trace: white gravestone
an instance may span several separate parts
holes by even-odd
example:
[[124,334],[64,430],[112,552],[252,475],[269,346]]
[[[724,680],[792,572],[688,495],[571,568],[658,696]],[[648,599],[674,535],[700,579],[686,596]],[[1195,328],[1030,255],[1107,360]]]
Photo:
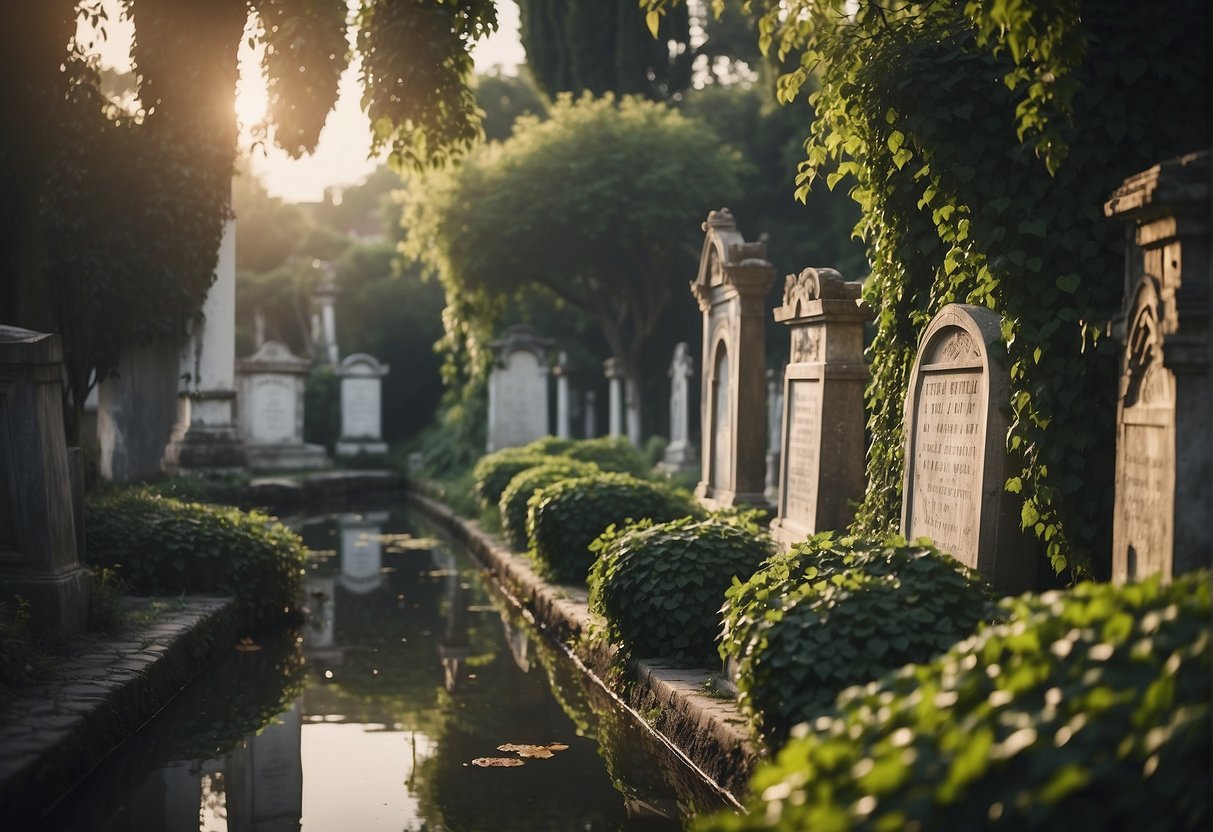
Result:
[[668,374],[671,381],[670,408],[670,438],[660,468],[669,474],[694,469],[698,464],[696,449],[690,440],[690,382],[695,372],[694,364],[687,342],[680,342],[676,346]]
[[694,494],[708,508],[728,507],[736,504],[767,505],[764,495],[765,481],[766,421],[764,337],[765,296],[773,277],[773,267],[766,259],[765,242],[745,242],[727,208],[712,212],[702,227],[706,233],[697,278],[690,284],[703,316],[703,377],[701,389],[701,421],[702,445],[701,480]]
[[948,304],[936,315],[925,332],[912,370],[905,408],[906,437],[902,529],[906,538],[930,537],[938,548],[982,574],[1001,593],[1017,593],[1034,588],[1038,555],[1036,544],[1020,531],[1018,507],[1005,490],[1009,396],[1009,375],[1001,360],[1007,352],[1001,341],[1001,317],[987,308],[964,304]]
[[805,269],[799,274],[786,277],[782,306],[773,311],[775,320],[789,326],[790,356],[785,370],[779,433],[782,458],[780,462],[778,516],[772,525],[772,535],[785,549],[821,530],[844,530],[854,517],[851,504],[862,498],[865,486],[864,461],[864,389],[868,376],[863,357],[863,327],[871,312],[859,302],[861,284],[847,281],[832,269]]
[[487,450],[491,452],[504,448],[526,444],[549,434],[547,352],[554,342],[538,336],[529,327],[516,326],[508,328],[502,338],[490,344],[495,354],[495,362],[489,380],[489,400]]
[[388,373],[390,368],[368,354],[358,353],[349,356],[340,363],[337,373],[340,380],[341,410],[341,437],[336,446],[337,457],[348,457],[362,454],[377,455],[387,454],[388,447],[382,438],[382,380]]
[[326,453],[321,446],[303,442],[305,382],[311,366],[309,361],[294,355],[285,344],[275,341],[267,341],[252,355],[237,362],[239,430],[247,451],[250,467],[256,470],[279,470],[320,468],[328,465]]

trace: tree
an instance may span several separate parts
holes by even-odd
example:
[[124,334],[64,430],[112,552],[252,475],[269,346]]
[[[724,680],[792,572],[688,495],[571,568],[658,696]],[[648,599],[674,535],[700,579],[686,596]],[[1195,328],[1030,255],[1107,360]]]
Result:
[[[830,188],[845,182],[862,215],[858,226],[874,268],[864,294],[877,313],[875,340],[870,349],[868,490],[855,522],[858,531],[879,531],[896,525],[901,503],[903,404],[918,338],[941,306],[957,300],[982,305],[1001,313],[1011,382],[1008,491],[1021,494],[1023,529],[1037,538],[1057,572],[1098,570],[1110,523],[1106,489],[1088,488],[1090,481],[1109,480],[1116,365],[1100,342],[1120,301],[1122,231],[1103,218],[1102,203],[1125,176],[1165,158],[1207,146],[1209,138],[1208,2],[1183,0],[1141,4],[1125,0],[973,0],[912,3],[795,0],[750,4],[760,12],[759,45],[794,61],[779,83],[780,99],[791,103],[814,74],[819,82],[809,98],[815,112],[799,182],[802,198],[820,174]],[[661,14],[666,0],[647,0],[652,14]]]
[[488,370],[486,343],[506,298],[522,288],[537,287],[593,320],[626,373],[629,436],[639,441],[642,378],[647,346],[676,288],[680,292],[693,271],[701,238],[697,228],[709,209],[738,194],[743,166],[736,153],[721,143],[709,127],[661,105],[633,98],[560,97],[551,108],[547,122],[524,116],[509,141],[478,148],[459,169],[432,175],[410,189],[403,221],[407,231],[406,254],[424,261],[442,280],[448,304],[445,314],[447,348],[476,376]]
[[[312,150],[335,98],[338,78],[348,61],[346,0],[122,0],[123,13],[134,22],[139,101],[129,110],[103,95],[99,73],[74,35],[78,15],[103,28],[106,8],[99,0],[44,0],[9,5],[0,38],[0,67],[13,82],[0,89],[0,302],[8,321],[62,335],[67,373],[68,433],[72,440],[92,371],[103,378],[127,347],[157,339],[180,340],[213,281],[219,240],[230,209],[229,186],[234,167],[236,53],[251,8],[260,23],[253,37],[266,46],[263,66],[270,83],[269,132],[275,142],[296,156]],[[470,88],[471,44],[496,27],[494,0],[362,0],[357,16],[357,44],[362,57],[363,106],[373,124],[373,150],[389,147],[396,166],[440,164],[472,145],[480,130]]]

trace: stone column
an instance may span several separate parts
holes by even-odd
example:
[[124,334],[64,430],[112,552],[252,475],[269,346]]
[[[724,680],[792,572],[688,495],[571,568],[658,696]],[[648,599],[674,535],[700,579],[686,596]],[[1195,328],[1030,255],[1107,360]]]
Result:
[[0,325],[0,599],[19,595],[30,602],[34,634],[59,639],[84,632],[87,621],[91,575],[79,562],[71,480],[63,423],[62,352],[59,336]]
[[609,435],[614,437],[623,435],[623,390],[624,372],[622,364],[617,358],[612,357],[604,362],[604,373],[609,382],[609,404],[608,408],[609,424]]
[[572,368],[568,361],[567,352],[560,351],[553,372],[556,377],[556,436],[560,438],[571,438],[571,418],[570,407],[569,374]]
[[178,475],[220,475],[236,473],[247,467],[247,457],[234,423],[235,378],[235,220],[228,220],[221,243],[215,279],[181,354],[177,417],[161,465],[165,472]]
[[335,324],[335,300],[338,292],[331,264],[317,261],[314,265],[325,272],[325,277],[316,287],[313,292],[313,300],[319,311],[319,339],[316,347],[320,353],[319,358],[335,369],[339,363],[339,354]]
[[585,392],[584,423],[584,438],[595,438],[598,434],[596,418],[596,394],[594,390],[590,390]]
[[1120,583],[1159,573],[1166,580],[1183,572],[1210,567],[1213,545],[1213,385],[1213,337],[1209,334],[1213,300],[1213,278],[1210,274],[1210,204],[1211,150],[1162,163],[1128,179],[1105,206],[1105,214],[1128,225],[1124,311],[1116,323],[1115,335],[1121,346],[1121,367],[1117,413],[1117,443],[1111,579]]

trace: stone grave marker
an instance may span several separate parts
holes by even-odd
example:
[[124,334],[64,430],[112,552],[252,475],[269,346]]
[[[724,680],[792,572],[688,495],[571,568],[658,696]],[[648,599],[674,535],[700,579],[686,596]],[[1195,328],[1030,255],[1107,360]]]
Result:
[[905,407],[906,438],[902,530],[906,538],[930,537],[939,549],[981,573],[999,592],[1016,593],[1034,588],[1038,555],[1036,544],[1021,532],[1017,502],[1005,491],[1009,392],[1009,373],[994,356],[1006,353],[1000,337],[1001,317],[987,308],[966,304],[948,304],[935,316],[924,334],[913,366]]
[[695,371],[687,342],[679,342],[676,346],[668,373],[671,383],[670,406],[670,430],[669,441],[660,466],[662,470],[671,474],[694,469],[698,464],[696,450],[690,439],[690,383]]
[[859,300],[862,286],[857,282],[848,282],[834,269],[808,269],[786,278],[782,306],[773,311],[775,320],[789,326],[791,345],[789,363],[785,369],[782,415],[780,422],[782,457],[780,464],[778,514],[771,528],[773,536],[785,549],[819,531],[845,529],[853,518],[852,502],[862,499],[866,481],[864,469],[865,421],[863,393],[868,376],[863,356],[863,326],[872,314]]
[[357,353],[347,357],[340,363],[337,374],[340,380],[341,416],[341,436],[336,445],[336,456],[341,457],[357,456],[361,454],[382,455],[388,453],[388,447],[382,437],[382,380],[388,373],[390,368],[371,356],[363,353]]
[[703,315],[703,362],[701,391],[702,473],[695,495],[708,508],[745,504],[764,506],[766,421],[764,337],[764,298],[773,278],[773,267],[766,259],[766,243],[744,241],[728,208],[712,212],[702,227],[706,233],[698,274],[690,286]]
[[58,639],[82,633],[86,628],[92,575],[78,560],[77,529],[63,420],[62,387],[62,351],[59,336],[0,325],[0,599],[19,595],[31,603],[31,624],[36,635]]
[[285,344],[275,341],[267,341],[252,355],[237,362],[239,427],[251,467],[256,470],[312,469],[326,467],[328,462],[324,447],[303,442],[304,410],[304,387],[312,362],[294,355]]
[[528,326],[512,326],[505,331],[502,338],[489,344],[496,354],[489,380],[489,393],[487,451],[492,452],[503,448],[526,444],[549,434],[549,406],[547,353],[554,343],[551,339],[541,338]]
[[1213,393],[1210,322],[1211,285],[1209,249],[1210,151],[1162,163],[1125,181],[1105,207],[1106,215],[1126,221],[1133,232],[1127,252],[1125,309],[1114,330],[1121,345],[1112,562],[1112,579],[1120,583],[1158,573],[1167,579],[1186,571],[1210,566],[1213,541]]

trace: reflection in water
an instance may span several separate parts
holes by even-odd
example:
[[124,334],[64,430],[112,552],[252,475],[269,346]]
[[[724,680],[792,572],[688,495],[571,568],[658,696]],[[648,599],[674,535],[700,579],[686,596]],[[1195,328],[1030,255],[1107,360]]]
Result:
[[[524,830],[675,829],[696,806],[714,807],[720,802],[713,792],[545,639],[536,637],[521,616],[486,591],[475,565],[461,552],[414,536],[406,518],[385,512],[317,518],[298,529],[312,550],[336,549],[335,557],[314,557],[304,584],[309,618],[298,637],[264,641],[262,652],[233,653],[195,684],[60,808],[47,828],[251,830]],[[552,759],[528,759],[519,768],[480,768],[469,765],[474,758],[509,755],[496,749],[504,743],[569,745]]]

